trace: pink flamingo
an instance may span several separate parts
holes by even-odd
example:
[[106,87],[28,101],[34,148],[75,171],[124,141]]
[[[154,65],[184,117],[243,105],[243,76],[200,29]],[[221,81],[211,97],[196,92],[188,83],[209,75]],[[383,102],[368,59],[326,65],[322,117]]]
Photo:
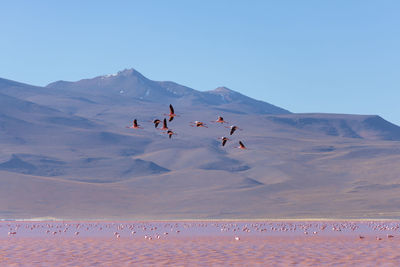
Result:
[[162,126],[161,130],[168,130],[168,128],[166,118],[164,118],[163,123],[163,128]]
[[239,147],[237,148],[243,149],[247,149],[245,145],[240,141],[239,142]]
[[218,116],[217,120],[215,121],[210,121],[212,122],[224,124],[222,123],[229,123],[222,118],[224,117]]
[[226,137],[221,137],[220,139],[222,140],[222,144],[220,145],[225,146],[226,142],[230,139]]
[[163,114],[169,116],[169,122],[171,122],[174,118],[175,116],[179,116],[175,114],[173,106],[171,104],[169,105],[170,113],[168,114]]
[[170,139],[171,139],[172,135],[178,135],[171,130],[168,130],[167,133],[168,134]]
[[231,135],[237,130],[242,130],[242,129],[234,125],[233,125],[229,127],[225,127],[228,128],[232,129],[230,131],[230,135]]
[[156,129],[161,121],[159,119],[155,119],[153,122],[155,126]]
[[191,122],[190,126],[193,127],[203,127],[208,128],[205,123],[198,121],[194,121],[196,122]]
[[142,126],[141,128],[139,124],[138,126],[137,119],[134,119],[133,124],[132,122],[132,126],[128,126],[125,128],[138,129],[143,129]]

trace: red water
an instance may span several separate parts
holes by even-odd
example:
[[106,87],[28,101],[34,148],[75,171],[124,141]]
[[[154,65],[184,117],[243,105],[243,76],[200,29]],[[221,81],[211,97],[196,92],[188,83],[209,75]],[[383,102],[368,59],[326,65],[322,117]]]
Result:
[[0,266],[162,266],[166,265],[179,266],[355,266],[400,266],[400,243],[399,222],[384,222],[216,222],[67,222],[0,222]]

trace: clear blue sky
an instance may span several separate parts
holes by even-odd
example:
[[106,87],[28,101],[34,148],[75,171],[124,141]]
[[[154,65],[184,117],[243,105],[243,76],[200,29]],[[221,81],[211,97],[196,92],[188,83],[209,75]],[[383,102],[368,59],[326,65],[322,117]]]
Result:
[[171,80],[198,90],[210,90],[223,85],[247,95],[288,109],[294,112],[325,112],[367,114],[378,114],[400,126],[400,1],[379,0],[291,1],[280,0],[270,1],[199,0],[195,1],[178,0],[139,1],[32,1],[7,0],[1,1],[0,18],[0,77],[42,86],[57,80],[77,80],[116,72],[121,69],[133,67],[152,80]]

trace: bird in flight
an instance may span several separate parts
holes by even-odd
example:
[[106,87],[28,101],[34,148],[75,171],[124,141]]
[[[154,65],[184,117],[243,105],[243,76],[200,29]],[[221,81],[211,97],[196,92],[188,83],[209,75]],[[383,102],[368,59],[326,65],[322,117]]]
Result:
[[237,148],[243,149],[247,149],[247,148],[240,140],[239,143],[239,147]]
[[168,130],[166,118],[164,118],[163,123],[163,128],[162,126],[161,130]]
[[137,129],[142,129],[144,128],[139,126],[141,125],[138,125],[137,120],[138,119],[134,119],[132,125],[131,126],[127,126],[126,128]]
[[224,117],[218,116],[217,120],[216,121],[212,121],[212,122],[224,124],[222,123],[229,123],[222,118]]
[[[168,134],[169,139],[171,139],[173,134],[174,135],[178,135],[170,129],[168,127],[167,122],[167,118],[164,118],[161,122],[160,118],[148,121],[153,123],[155,128],[164,131],[163,133]],[[174,118],[175,117],[180,115],[176,115],[173,107],[171,103],[169,106],[170,110],[170,114],[163,114],[169,117],[168,121],[171,122]],[[193,127],[203,127],[208,128],[208,127],[204,122],[198,121],[193,121],[195,122],[190,122],[190,126]],[[126,126],[126,128],[137,129],[143,129],[143,127],[142,127],[138,124],[137,119],[134,119],[131,126]],[[235,131],[239,130],[241,131],[243,130],[235,125],[230,125],[232,126],[225,126],[225,128],[230,128],[230,135],[233,135]],[[218,116],[216,121],[212,121],[210,122],[217,123],[221,123],[219,124],[228,123],[222,116]],[[228,140],[231,140],[227,137],[224,136],[218,139],[222,140],[221,141],[221,146],[225,146]],[[242,141],[239,141],[239,145],[237,148],[242,149],[246,149],[248,148],[244,145]],[[159,128],[158,127],[161,123],[162,121],[162,126],[163,127]]]
[[169,105],[170,113],[171,114],[163,114],[169,116],[169,122],[171,122],[174,118],[175,116],[179,116],[175,114],[174,109],[172,105],[172,104]]
[[208,128],[205,123],[198,121],[194,121],[196,122],[191,122],[190,126],[193,127],[203,127]]
[[222,137],[220,138],[222,141],[222,146],[225,146],[226,142],[228,141],[226,140],[230,140],[226,137]]
[[159,119],[155,119],[153,122],[155,126],[156,129],[161,121]]
[[172,135],[176,135],[177,134],[172,131],[173,130],[168,130],[167,133],[168,134],[170,139],[171,139]]
[[242,130],[240,128],[234,125],[231,126],[226,128],[228,128],[232,129],[230,131],[230,135],[231,135],[237,130]]

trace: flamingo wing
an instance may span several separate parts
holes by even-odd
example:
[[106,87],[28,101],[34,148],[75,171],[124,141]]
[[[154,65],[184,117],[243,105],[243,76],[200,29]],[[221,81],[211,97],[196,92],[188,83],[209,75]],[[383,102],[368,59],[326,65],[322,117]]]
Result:
[[174,114],[174,109],[172,105],[170,104],[169,106],[170,110],[170,114]]
[[239,143],[240,147],[245,148],[246,148],[242,142],[240,140]]
[[167,133],[169,136],[169,138],[171,138],[173,133],[171,130],[168,130]]

